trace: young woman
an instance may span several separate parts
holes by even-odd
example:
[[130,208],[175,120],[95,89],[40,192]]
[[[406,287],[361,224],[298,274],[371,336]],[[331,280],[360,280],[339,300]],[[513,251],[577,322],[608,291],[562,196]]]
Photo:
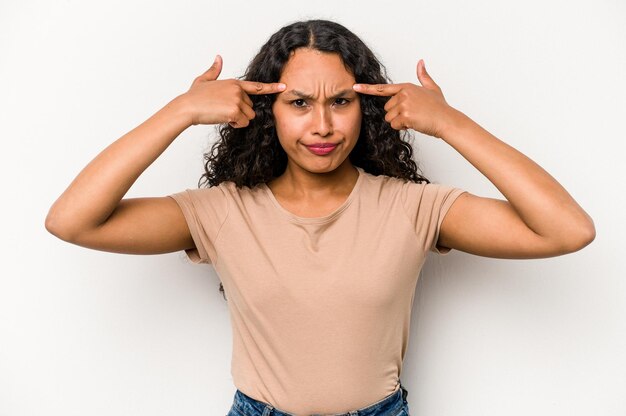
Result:
[[[243,80],[218,80],[223,63],[219,55],[208,71],[196,78],[188,91],[177,97],[143,123],[110,145],[85,167],[50,209],[45,227],[60,239],[89,248],[122,253],[151,254],[185,250],[192,261],[213,264],[227,295],[233,328],[232,376],[237,389],[230,415],[306,415],[315,414],[408,415],[407,393],[399,381],[408,339],[409,321],[417,277],[428,249],[442,253],[455,249],[483,256],[506,258],[537,258],[561,255],[581,249],[595,238],[593,221],[560,184],[533,161],[495,137],[448,103],[420,59],[417,66],[418,83],[389,84],[384,69],[367,46],[349,30],[333,22],[316,20],[290,24],[274,34],[250,63]],[[155,198],[122,198],[141,173],[190,125],[220,124],[220,139],[207,154],[202,188]],[[462,155],[499,189],[507,200],[483,198],[449,186],[432,184],[419,174],[404,133],[409,128],[443,140]]]

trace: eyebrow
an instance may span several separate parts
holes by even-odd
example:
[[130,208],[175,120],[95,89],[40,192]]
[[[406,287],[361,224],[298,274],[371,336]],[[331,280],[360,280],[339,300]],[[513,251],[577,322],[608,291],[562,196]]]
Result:
[[[314,98],[312,94],[308,94],[298,90],[293,89],[284,93],[289,94],[304,99],[312,100]],[[337,92],[328,98],[333,99],[340,98],[347,95],[353,95],[357,93],[351,88],[345,89]]]

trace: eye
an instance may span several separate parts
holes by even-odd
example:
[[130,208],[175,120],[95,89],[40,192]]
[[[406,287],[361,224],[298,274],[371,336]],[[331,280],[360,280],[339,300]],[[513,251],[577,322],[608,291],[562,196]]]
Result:
[[345,98],[337,98],[335,101],[335,105],[343,106],[348,104],[351,101]]
[[291,100],[291,104],[296,107],[298,108],[302,108],[306,106],[306,101],[303,99],[297,99],[292,101]]

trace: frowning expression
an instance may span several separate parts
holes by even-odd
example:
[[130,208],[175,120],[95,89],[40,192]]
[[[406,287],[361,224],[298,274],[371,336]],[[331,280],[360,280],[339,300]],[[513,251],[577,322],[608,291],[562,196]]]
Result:
[[330,172],[345,162],[349,163],[348,156],[356,144],[360,132],[361,112],[359,97],[352,87],[355,83],[355,78],[345,67],[339,55],[301,47],[295,51],[285,66],[279,81],[286,84],[286,90],[278,95],[273,105],[273,110],[278,138],[288,157],[288,169],[303,169],[310,172],[321,173]]

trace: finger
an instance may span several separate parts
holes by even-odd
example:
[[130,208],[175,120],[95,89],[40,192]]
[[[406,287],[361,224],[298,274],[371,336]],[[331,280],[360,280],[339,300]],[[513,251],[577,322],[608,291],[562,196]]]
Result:
[[394,108],[398,103],[398,96],[392,96],[386,103],[383,108],[384,108],[385,111],[388,112]]
[[216,80],[220,74],[222,69],[223,61],[221,55],[216,55],[215,59],[212,65],[206,72],[202,74],[199,78],[209,81]]
[[398,130],[407,130],[407,117],[401,113],[403,112],[399,108],[395,108],[390,111],[386,113],[384,118],[386,122],[390,124],[393,129]]
[[403,117],[399,116],[391,120],[390,124],[393,129],[398,130],[404,130],[408,129],[408,128]]
[[253,108],[245,103],[242,103],[240,106],[240,111],[250,120],[254,118],[255,118],[255,112]]
[[247,94],[242,92],[242,99],[248,106],[253,107],[253,103],[251,99]]
[[392,109],[392,110],[386,113],[384,118],[386,122],[391,123],[399,115],[399,111],[396,109]]
[[397,84],[354,84],[353,88],[356,92],[369,95],[384,96],[393,96],[403,87]]
[[435,82],[426,70],[424,60],[420,59],[417,64],[417,68],[416,70],[418,79],[422,86],[429,89],[441,90],[439,86]]
[[246,93],[254,95],[269,94],[275,94],[284,91],[287,86],[283,83],[266,83],[250,81],[239,81],[242,88]]
[[229,122],[228,123],[231,127],[236,128],[240,128],[247,127],[249,124],[249,119],[244,113],[240,112],[239,113],[230,118]]

